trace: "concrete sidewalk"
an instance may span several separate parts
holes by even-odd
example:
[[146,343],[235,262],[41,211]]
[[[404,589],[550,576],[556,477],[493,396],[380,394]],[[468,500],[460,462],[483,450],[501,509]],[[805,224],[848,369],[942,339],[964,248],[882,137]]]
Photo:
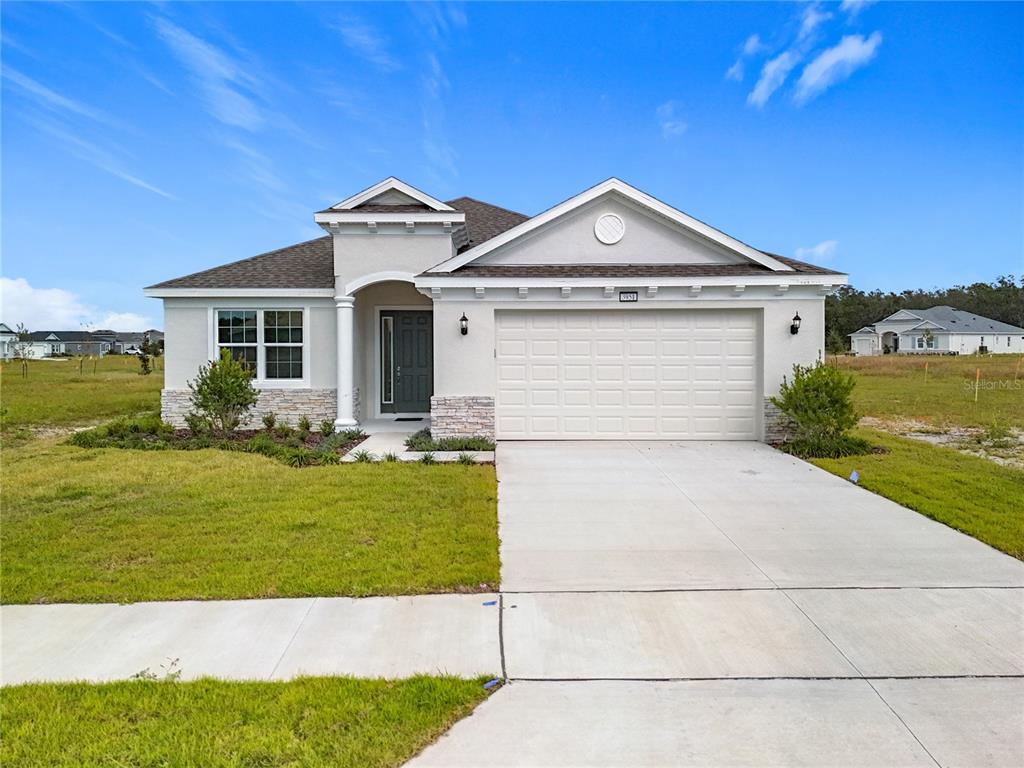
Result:
[[74,680],[103,681],[127,678],[145,669],[158,674],[170,659],[177,659],[184,680],[211,675],[223,679],[269,680],[308,675],[344,675],[393,678],[444,673],[465,677],[501,673],[498,606],[483,605],[497,598],[493,594],[363,598],[324,598],[82,605],[10,605],[0,607],[0,683],[7,685],[24,682]]

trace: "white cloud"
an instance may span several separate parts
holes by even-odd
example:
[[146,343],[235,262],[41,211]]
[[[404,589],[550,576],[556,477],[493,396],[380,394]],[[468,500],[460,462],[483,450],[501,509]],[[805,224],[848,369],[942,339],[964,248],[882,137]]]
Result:
[[840,8],[843,12],[847,13],[850,17],[854,17],[868,6],[877,1],[875,0],[842,0]]
[[744,44],[742,51],[744,56],[752,56],[762,52],[768,48],[761,41],[758,34],[754,33],[748,37]]
[[227,125],[255,131],[263,127],[267,119],[262,109],[253,96],[261,86],[258,79],[249,74],[248,69],[219,48],[165,19],[159,18],[154,21],[157,32],[186,69],[195,77],[203,93],[207,108],[217,120]]
[[31,96],[36,103],[51,111],[69,113],[87,118],[113,127],[118,125],[118,122],[103,112],[84,103],[65,96],[47,87],[35,80],[8,66],[3,70],[3,77],[27,94]]
[[766,62],[763,67],[759,78],[753,89],[748,95],[747,100],[748,104],[761,108],[770,98],[775,91],[782,86],[789,74],[799,61],[800,55],[792,50],[788,50]]
[[875,31],[867,40],[861,35],[844,36],[837,45],[824,51],[806,66],[797,82],[794,100],[799,104],[806,103],[836,83],[846,79],[855,71],[870,62],[875,56],[882,41],[882,33]]
[[813,3],[806,6],[802,15],[800,29],[798,35],[798,40],[805,40],[824,22],[831,18],[832,14],[829,12],[822,11],[817,3]]
[[821,263],[829,261],[834,257],[838,247],[838,241],[834,240],[825,240],[814,246],[810,247],[801,247],[796,249],[795,257],[800,260],[810,260],[814,262]]
[[657,107],[656,112],[657,117],[662,132],[663,138],[669,139],[683,134],[688,129],[688,124],[678,116],[677,111],[680,105],[677,101],[670,100]]
[[154,321],[149,317],[127,312],[120,312],[94,307],[84,302],[76,293],[60,288],[34,288],[23,278],[0,277],[0,318],[11,328],[22,322],[29,330],[79,330],[85,328],[101,328],[119,331],[141,331],[154,327]]
[[725,75],[726,79],[733,80],[740,83],[744,77],[744,63],[742,59],[737,59],[731,67],[726,71]]
[[336,28],[341,35],[344,43],[352,52],[386,72],[395,71],[401,66],[397,59],[389,52],[387,41],[375,30],[360,20],[349,18],[341,21]]

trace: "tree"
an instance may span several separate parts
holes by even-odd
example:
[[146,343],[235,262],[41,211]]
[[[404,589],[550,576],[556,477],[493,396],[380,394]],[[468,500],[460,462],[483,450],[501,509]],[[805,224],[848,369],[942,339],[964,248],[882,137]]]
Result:
[[16,327],[17,340],[13,344],[13,356],[21,360],[21,372],[23,377],[27,377],[28,373],[28,361],[35,353],[30,338],[30,332],[24,324],[20,323]]
[[237,428],[243,418],[257,401],[258,393],[252,382],[252,373],[225,348],[218,360],[200,367],[196,380],[187,382],[191,392],[190,400],[196,412],[208,421],[213,428],[222,434],[229,433]]

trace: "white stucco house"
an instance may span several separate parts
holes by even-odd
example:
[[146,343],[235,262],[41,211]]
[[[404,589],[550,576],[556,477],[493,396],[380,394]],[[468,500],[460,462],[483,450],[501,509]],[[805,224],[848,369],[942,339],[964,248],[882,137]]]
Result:
[[1024,353],[1024,329],[947,306],[937,306],[926,309],[900,310],[871,326],[865,327],[850,335],[852,352],[857,355],[868,356],[888,353],[911,354],[939,354]]
[[435,436],[488,435],[503,439],[766,439],[778,422],[767,402],[795,363],[810,364],[822,358],[824,342],[824,296],[848,280],[844,274],[758,250],[614,178],[532,217],[464,197],[444,202],[391,177],[313,216],[327,236],[148,287],[145,294],[164,300],[166,362],[163,418],[180,425],[190,405],[187,384],[199,367],[226,349],[249,364],[261,393],[253,418],[269,410],[288,420],[333,418],[339,427],[401,419],[428,419]]

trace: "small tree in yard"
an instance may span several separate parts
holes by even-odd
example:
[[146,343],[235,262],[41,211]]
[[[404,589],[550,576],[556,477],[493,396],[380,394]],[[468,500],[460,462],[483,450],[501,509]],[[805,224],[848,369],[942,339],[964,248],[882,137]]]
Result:
[[219,360],[201,366],[195,380],[187,383],[192,393],[190,400],[196,412],[205,417],[215,430],[221,433],[228,433],[237,428],[242,419],[257,401],[258,394],[252,383],[252,375],[243,364],[232,356],[229,350],[222,350]]
[[149,375],[153,369],[153,360],[160,355],[159,345],[151,341],[150,335],[145,333],[139,347],[139,353],[138,358],[140,367],[139,371],[140,375]]
[[819,363],[813,366],[794,365],[792,381],[784,379],[779,396],[772,398],[772,402],[793,421],[793,431],[781,448],[804,457],[836,457],[868,452],[868,442],[847,434],[859,421],[851,399],[855,378],[829,365]]

